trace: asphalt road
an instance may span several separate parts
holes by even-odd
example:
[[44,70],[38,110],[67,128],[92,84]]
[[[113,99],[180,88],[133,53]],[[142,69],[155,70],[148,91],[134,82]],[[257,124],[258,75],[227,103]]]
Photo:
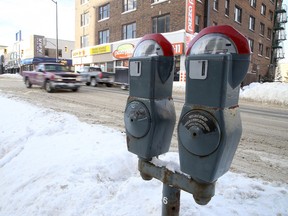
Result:
[[[242,137],[240,142],[231,167],[231,171],[243,173],[252,178],[260,178],[267,181],[272,181],[287,182],[288,176],[288,107],[282,107],[270,104],[261,104],[254,102],[240,100],[239,104],[240,106],[243,130]],[[54,93],[48,93],[39,87],[26,88],[21,78],[9,78],[0,76],[0,94],[16,99],[20,99],[39,106],[53,109],[57,111],[70,113],[77,116],[80,120],[88,123],[105,125],[119,130],[125,132],[123,119],[126,102],[128,95],[128,91],[124,91],[117,87],[108,88],[107,86],[93,87],[82,86],[78,92],[66,91],[65,90]],[[173,95],[177,118],[178,120],[184,103],[184,97],[183,93],[174,92]],[[174,130],[170,151],[177,151],[177,135]],[[0,107],[6,105],[1,103]]]

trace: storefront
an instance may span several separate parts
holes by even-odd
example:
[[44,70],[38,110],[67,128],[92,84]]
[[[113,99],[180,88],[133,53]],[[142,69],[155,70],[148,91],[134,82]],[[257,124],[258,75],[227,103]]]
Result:
[[[92,46],[94,47],[87,47],[79,49],[73,51],[72,56],[72,61],[76,71],[85,66],[100,66],[103,71],[114,72],[118,68],[128,67],[128,61],[130,57],[132,57],[135,47],[140,40],[140,38],[135,39],[131,39],[119,41],[107,44]],[[183,30],[167,33],[163,34],[172,45],[174,49],[175,61],[175,80],[181,79],[181,74],[185,74],[185,52],[187,43],[192,39],[191,35],[188,35],[188,42],[187,39],[187,33]]]

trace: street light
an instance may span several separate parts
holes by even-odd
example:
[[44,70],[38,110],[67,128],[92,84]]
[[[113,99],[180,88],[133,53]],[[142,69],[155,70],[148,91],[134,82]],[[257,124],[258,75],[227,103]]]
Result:
[[56,62],[58,62],[58,11],[57,0],[51,0],[55,3],[56,7]]

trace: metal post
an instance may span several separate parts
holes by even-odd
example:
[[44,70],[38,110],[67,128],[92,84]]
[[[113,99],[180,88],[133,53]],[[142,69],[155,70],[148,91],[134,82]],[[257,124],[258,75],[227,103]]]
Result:
[[55,3],[56,7],[56,62],[58,62],[58,5],[56,0],[51,0]]
[[162,216],[179,216],[180,206],[180,196],[181,190],[172,186],[168,185],[163,183],[162,200]]

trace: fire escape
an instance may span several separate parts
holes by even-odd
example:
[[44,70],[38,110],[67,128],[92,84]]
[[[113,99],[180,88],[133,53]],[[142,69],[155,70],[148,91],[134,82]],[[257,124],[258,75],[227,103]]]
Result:
[[285,25],[287,22],[287,6],[282,4],[282,0],[278,0],[276,6],[274,20],[274,26],[273,30],[274,30],[273,36],[271,63],[270,71],[268,79],[273,80],[274,80],[275,76],[275,69],[277,65],[279,59],[283,59],[285,56],[285,54],[283,50],[283,43],[286,39]]

